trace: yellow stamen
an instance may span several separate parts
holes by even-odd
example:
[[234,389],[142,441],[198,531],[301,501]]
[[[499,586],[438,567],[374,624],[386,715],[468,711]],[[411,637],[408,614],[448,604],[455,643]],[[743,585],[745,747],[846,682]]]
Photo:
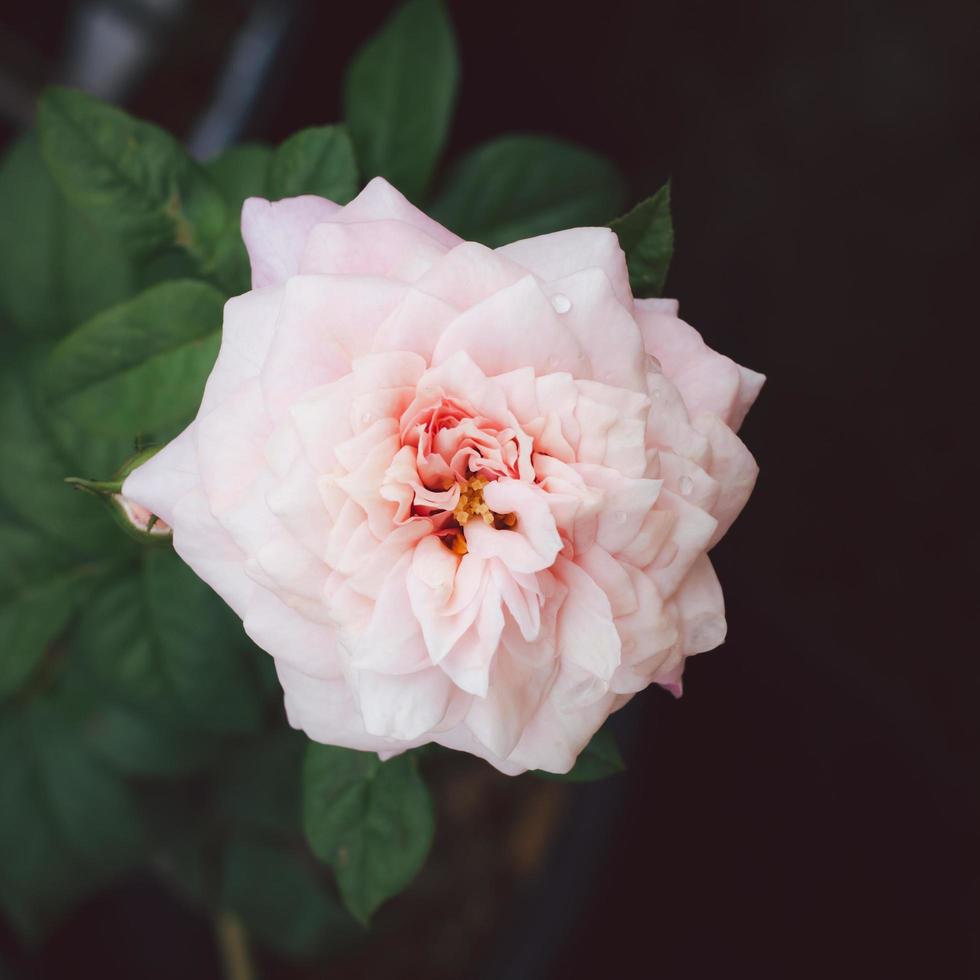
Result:
[[[477,517],[483,520],[485,524],[499,528],[513,528],[517,522],[516,514],[498,514],[492,511],[483,499],[483,491],[490,481],[477,477],[471,477],[461,488],[459,500],[453,512],[453,516],[462,529],[472,518]],[[459,544],[463,537],[461,532],[446,544],[458,554],[465,554],[465,542]],[[459,551],[458,547],[463,547],[464,551]]]
[[488,481],[478,477],[471,477],[461,489],[459,501],[452,515],[462,527],[474,516],[482,518],[486,524],[492,525],[496,516],[485,503],[483,497],[483,490],[487,485]]

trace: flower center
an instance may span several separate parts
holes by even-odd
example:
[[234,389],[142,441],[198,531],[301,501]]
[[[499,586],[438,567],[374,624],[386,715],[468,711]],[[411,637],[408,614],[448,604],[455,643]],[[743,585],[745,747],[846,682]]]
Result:
[[452,515],[458,525],[450,536],[444,539],[444,543],[456,554],[463,555],[468,551],[465,539],[464,527],[473,518],[482,519],[485,524],[500,529],[509,529],[516,526],[517,519],[515,514],[499,514],[491,510],[484,500],[483,491],[489,481],[474,475],[460,486],[460,496]]

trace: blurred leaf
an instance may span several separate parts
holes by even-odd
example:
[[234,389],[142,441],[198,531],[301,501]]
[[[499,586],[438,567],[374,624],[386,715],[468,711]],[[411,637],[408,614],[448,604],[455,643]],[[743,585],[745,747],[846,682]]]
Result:
[[610,222],[609,227],[617,234],[621,246],[626,254],[632,291],[637,297],[661,296],[673,253],[673,229],[670,206],[670,185],[669,180],[657,193],[643,201],[625,215]]
[[333,867],[345,905],[358,920],[365,924],[380,904],[406,887],[422,866],[429,851],[434,830],[432,802],[413,757],[404,754],[382,763],[376,754],[310,743],[303,768],[303,823],[313,852]]
[[217,354],[224,298],[213,286],[194,280],[175,280],[152,287],[131,301],[109,309],[76,329],[53,348],[45,364],[42,381],[45,394],[56,403],[58,411],[90,429],[112,436],[126,436],[149,431],[159,439],[183,427],[194,415]]
[[238,836],[232,839],[224,851],[220,904],[239,915],[248,931],[255,939],[278,952],[291,956],[307,957],[326,947],[352,938],[362,932],[333,895],[319,870],[309,857],[284,845]]
[[6,362],[0,370],[0,495],[18,516],[51,537],[56,538],[76,554],[82,552],[122,552],[130,546],[115,528],[106,510],[90,497],[73,490],[64,483],[64,477],[77,471],[77,463],[55,436],[49,421],[36,401],[29,383],[30,366],[23,358]]
[[444,188],[431,209],[434,217],[464,238],[494,247],[524,238],[573,227],[604,224],[621,209],[625,196],[625,184],[616,167],[603,157],[586,149],[543,136],[507,135],[484,144],[463,157],[452,170]]
[[275,151],[270,168],[269,192],[272,200],[303,195],[316,195],[343,205],[356,195],[358,188],[358,172],[351,140],[344,126],[321,126],[304,129],[287,138]]
[[[188,825],[186,816],[174,819],[171,813],[165,813],[165,823],[172,824],[174,829],[184,832],[170,833],[164,846],[158,846],[150,857],[151,869],[183,903],[205,915],[210,914],[217,902],[217,896],[220,889],[219,870],[213,867],[215,862],[210,849],[205,840],[206,834],[201,824],[203,814],[195,812],[193,816],[199,821],[196,825]],[[168,809],[166,805],[180,800],[179,796],[171,792],[163,796],[164,810]],[[153,808],[153,814],[159,813],[160,808]]]
[[218,732],[250,731],[261,720],[262,698],[245,658],[248,648],[239,620],[210,588],[169,549],[147,549],[142,552],[140,572],[109,584],[87,604],[80,621],[75,642],[80,657],[111,695],[149,716],[169,723]]
[[140,855],[142,834],[137,813],[124,785],[88,753],[84,744],[53,704],[45,699],[0,719],[0,828],[0,902],[16,931],[33,942],[74,904],[134,862]]
[[[146,712],[141,712],[111,699],[91,675],[82,659],[70,649],[54,681],[59,711],[76,729],[92,755],[121,775],[143,777],[175,777],[197,772],[217,759],[227,740],[209,734],[180,728]],[[153,815],[155,821],[161,808],[158,797],[154,802]]]
[[126,775],[164,777],[178,776],[197,771],[214,762],[218,757],[220,744],[198,732],[183,730],[112,703],[100,700],[86,719],[85,737],[93,752],[109,765]]
[[0,226],[0,306],[19,330],[30,335],[59,335],[100,310],[131,295],[135,288],[135,276],[128,256],[112,238],[101,233],[67,202],[43,165],[36,137],[31,134],[17,142],[0,162],[0,210],[4,216]]
[[238,829],[256,833],[275,834],[294,839],[302,838],[301,803],[301,778],[306,738],[300,733],[286,727],[269,732],[264,731],[240,750],[222,769],[217,786],[217,813],[226,824],[234,824]]
[[202,270],[208,271],[227,218],[225,202],[202,168],[193,161],[169,133],[76,90],[51,86],[43,92],[38,105],[38,124],[42,153],[51,173],[70,201],[143,255],[177,244],[194,256]]
[[266,196],[268,192],[269,168],[273,153],[270,147],[255,143],[248,143],[232,147],[206,162],[205,169],[228,203],[232,220],[228,223],[232,227],[239,228],[241,206],[244,200],[251,196]]
[[551,780],[566,782],[592,782],[625,771],[625,765],[614,736],[610,730],[604,727],[597,732],[580,754],[574,766],[567,774],[557,774],[536,770],[535,775]]
[[38,664],[48,645],[62,632],[76,608],[107,570],[109,562],[75,562],[61,545],[43,537],[36,529],[0,521],[0,701],[17,691]]
[[240,219],[243,202],[246,198],[254,196],[264,197],[268,196],[269,168],[273,153],[270,148],[256,144],[244,144],[230,149],[208,162],[204,167],[222,193],[228,206],[228,219],[216,249],[215,266],[219,279],[233,296],[249,290],[251,282],[249,261],[241,235]]
[[410,0],[399,8],[376,35],[366,42],[350,64],[345,81],[344,111],[365,180],[381,174],[412,200],[422,197],[446,141],[454,103],[458,72],[458,62],[453,31],[441,0]]

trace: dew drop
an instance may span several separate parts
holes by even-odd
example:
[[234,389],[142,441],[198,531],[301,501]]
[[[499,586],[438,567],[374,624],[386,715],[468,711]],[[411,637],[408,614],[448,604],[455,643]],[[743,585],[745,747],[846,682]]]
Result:
[[679,483],[679,487],[680,493],[684,496],[689,496],[694,488],[694,482],[690,477],[685,475],[680,478]]
[[621,524],[625,524],[627,520],[627,515],[625,511],[617,511],[614,515],[614,519],[616,523]]
[[375,418],[374,414],[369,411],[364,411],[361,416],[361,420],[362,424],[366,426],[373,422]]
[[556,312],[560,314],[567,313],[571,308],[572,304],[570,298],[563,294],[555,294],[552,298],[552,304]]

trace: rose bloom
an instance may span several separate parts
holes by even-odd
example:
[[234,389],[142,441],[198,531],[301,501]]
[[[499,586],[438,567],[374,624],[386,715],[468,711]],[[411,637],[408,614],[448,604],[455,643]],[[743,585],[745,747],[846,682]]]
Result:
[[316,741],[391,755],[431,741],[480,756],[504,772],[567,771],[606,717],[652,682],[680,695],[684,658],[719,646],[726,633],[722,592],[707,554],[743,507],[756,479],[757,465],[735,432],[765,379],[708,348],[696,331],[678,318],[676,301],[633,299],[623,253],[612,230],[580,227],[491,249],[461,239],[422,213],[379,177],[345,208],[317,197],[245,202],[241,226],[252,264],[253,290],[226,303],[221,349],[195,422],[128,478],[123,492],[171,525],[176,552],[238,612],[250,637],[275,658],[289,722]]

